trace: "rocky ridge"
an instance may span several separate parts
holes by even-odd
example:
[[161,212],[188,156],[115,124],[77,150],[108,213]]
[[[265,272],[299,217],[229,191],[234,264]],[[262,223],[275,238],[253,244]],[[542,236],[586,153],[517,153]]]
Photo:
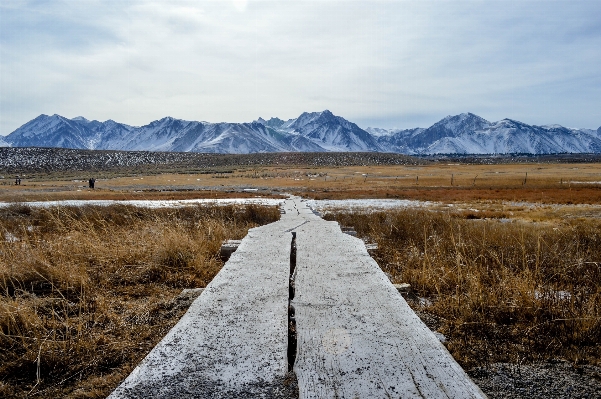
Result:
[[471,113],[448,116],[428,128],[396,129],[368,128],[364,130],[355,124],[325,109],[321,112],[303,113],[297,118],[285,121],[278,118],[265,119],[261,118],[249,123],[214,123],[184,120],[166,117],[143,126],[135,127],[109,120],[101,122],[80,117],[69,119],[59,115],[41,115],[22,126],[4,138],[0,137],[0,146],[25,147],[48,147],[103,150],[156,151],[236,154],[284,152],[386,152],[414,155],[452,154],[530,154],[601,153],[601,130],[567,128],[559,125],[534,126],[510,119],[492,122]]
[[155,169],[209,169],[214,168],[249,167],[298,165],[309,166],[360,166],[383,165],[415,165],[429,162],[412,157],[399,154],[379,153],[268,153],[244,154],[213,154],[174,152],[129,151],[87,150],[56,148],[28,148],[10,147],[0,149],[0,171],[7,173],[22,173],[64,171],[86,171],[141,168],[147,171]]

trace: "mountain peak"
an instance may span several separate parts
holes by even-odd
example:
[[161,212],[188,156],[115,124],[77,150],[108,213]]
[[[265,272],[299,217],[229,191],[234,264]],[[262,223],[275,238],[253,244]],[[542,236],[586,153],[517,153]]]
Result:
[[[510,127],[524,127],[531,126],[522,122],[508,118],[505,118],[500,121],[496,123],[499,125],[504,125]],[[559,125],[556,127],[557,128]]]
[[61,120],[65,120],[67,119],[57,114],[50,115],[44,114],[40,114],[40,115],[25,124],[28,124],[33,122],[52,121]]
[[476,120],[484,120],[484,118],[470,112],[466,112],[468,113],[462,113],[455,115],[449,115],[442,119],[440,122],[451,120],[455,121]]
[[328,151],[380,151],[381,149],[373,136],[353,123],[341,117],[337,116],[327,109],[320,112],[302,113],[298,118],[290,120],[283,124],[280,129],[290,134],[298,135],[312,141],[321,147]]
[[154,127],[160,125],[164,125],[173,123],[176,119],[170,116],[168,116],[154,121],[149,124],[148,126]]
[[260,117],[255,121],[262,124],[265,126],[273,128],[278,128],[282,126],[282,125],[286,122],[276,117],[273,117],[268,120],[266,120],[261,117]]
[[49,123],[54,125],[59,124],[63,124],[71,122],[71,120],[64,117],[58,114],[49,115],[43,114],[41,114],[36,118],[29,122],[28,123],[36,122],[39,123],[45,124]]
[[319,114],[319,119],[325,121],[331,121],[336,119],[337,117],[330,111],[326,109],[320,113]]
[[426,130],[439,129],[444,130],[434,135],[440,138],[448,134],[455,135],[459,132],[469,129],[472,130],[478,130],[485,127],[487,125],[491,123],[479,116],[472,113],[463,113],[456,115],[450,115],[444,118]]
[[0,137],[0,145],[19,147],[39,146],[50,147],[125,150],[210,152],[219,153],[243,153],[285,151],[382,151],[412,154],[459,153],[465,154],[524,153],[536,154],[592,152],[601,153],[601,129],[569,129],[557,125],[535,126],[509,119],[491,123],[470,112],[447,116],[426,129],[385,129],[369,128],[365,130],[326,109],[320,112],[304,112],[297,118],[286,121],[273,117],[267,120],[259,118],[252,123],[216,123],[187,121],[168,116],[139,127],[124,125],[109,119],[104,122],[90,121],[81,116],[69,119],[56,114],[50,116],[42,114],[5,137]]

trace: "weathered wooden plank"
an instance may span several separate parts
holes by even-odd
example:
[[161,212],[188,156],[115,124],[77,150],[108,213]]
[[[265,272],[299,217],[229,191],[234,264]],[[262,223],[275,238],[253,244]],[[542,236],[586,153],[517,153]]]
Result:
[[243,397],[278,397],[285,388],[283,381],[288,370],[287,352],[290,246],[292,237],[291,230],[303,222],[294,210],[294,203],[285,206],[288,211],[279,222],[250,230],[224,267],[191,306],[187,313],[159,344],[155,347],[132,373],[108,398],[114,399],[121,398],[220,398]]
[[292,303],[295,309],[297,337],[297,353],[294,369],[298,379],[300,398],[484,398],[485,396],[469,378],[434,335],[417,317],[367,252],[363,241],[342,233],[337,223],[313,220],[296,229],[296,273],[295,280],[296,294]]
[[230,258],[232,253],[236,251],[241,243],[241,240],[225,240],[227,241],[223,242],[220,248],[220,257],[225,263]]
[[284,203],[285,214],[279,222],[251,230],[222,270],[197,299],[183,318],[109,398],[186,398],[281,397],[286,389],[283,380],[287,370],[288,312],[291,232],[296,232],[296,248],[295,297],[292,303],[296,309],[296,328],[298,336],[295,370],[298,378],[301,398],[390,397],[475,398],[484,397],[435,337],[411,310],[368,254],[362,241],[342,233],[337,223],[323,221],[296,198]]

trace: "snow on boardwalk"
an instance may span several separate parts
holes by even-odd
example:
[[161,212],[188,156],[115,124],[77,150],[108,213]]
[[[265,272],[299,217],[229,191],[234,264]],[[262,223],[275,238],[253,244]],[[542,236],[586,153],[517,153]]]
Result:
[[368,254],[361,240],[343,234],[336,222],[327,222],[314,215],[302,201],[293,198],[285,202],[286,213],[279,222],[251,230],[238,249],[181,320],[109,398],[182,398],[289,397],[284,380],[287,372],[289,283],[292,231],[296,232],[295,294],[291,303],[295,309],[297,348],[294,369],[298,379],[300,398],[479,398],[485,397],[448,353],[431,331],[418,319]]
[[287,359],[289,278],[290,252],[293,228],[302,223],[290,213],[289,217],[284,217],[278,222],[250,230],[224,267],[191,306],[187,313],[131,374],[108,398],[114,399],[121,398],[217,398],[250,397],[275,397],[284,387],[283,381],[288,369]]
[[297,249],[294,305],[297,331],[297,354],[294,370],[297,376],[301,398],[484,398],[485,396],[469,378],[431,331],[418,318],[368,253],[361,240],[342,233],[337,223],[319,219],[303,225],[296,230],[296,245]]

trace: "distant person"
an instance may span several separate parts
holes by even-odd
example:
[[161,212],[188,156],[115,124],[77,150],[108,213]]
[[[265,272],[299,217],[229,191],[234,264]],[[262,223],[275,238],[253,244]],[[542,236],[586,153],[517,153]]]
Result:
[[95,187],[95,178],[90,178],[89,181],[89,188],[94,189]]
[[16,176],[15,181],[15,185],[20,185],[21,183],[21,178],[18,176]]

